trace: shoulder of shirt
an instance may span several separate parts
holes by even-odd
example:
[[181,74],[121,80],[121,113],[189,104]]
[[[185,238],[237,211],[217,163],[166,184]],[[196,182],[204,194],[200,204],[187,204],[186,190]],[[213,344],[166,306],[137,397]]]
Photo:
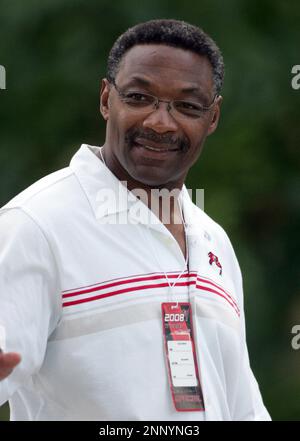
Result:
[[74,182],[76,182],[73,171],[68,167],[66,167],[43,177],[28,187],[13,198],[0,209],[3,210],[14,208],[23,208],[25,212],[28,206],[33,206],[43,208],[53,203],[59,194],[62,195],[61,191],[64,191],[67,186],[67,181],[74,179]]
[[196,205],[193,203],[195,214],[198,218],[203,228],[204,232],[208,233],[212,241],[215,252],[219,249],[226,254],[234,272],[238,272],[240,276],[241,274],[239,264],[233,246],[229,237],[227,233],[223,227],[214,220],[206,213]]
[[195,204],[193,202],[193,206],[195,213],[195,214],[198,218],[204,230],[211,236],[221,239],[230,240],[226,232],[223,227],[219,224],[200,208]]

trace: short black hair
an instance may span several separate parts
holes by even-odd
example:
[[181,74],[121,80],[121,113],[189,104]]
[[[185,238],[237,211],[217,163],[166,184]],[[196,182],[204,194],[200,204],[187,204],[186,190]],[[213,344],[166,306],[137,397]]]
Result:
[[202,29],[186,22],[172,19],[156,19],[135,25],[118,37],[109,54],[107,66],[107,78],[109,82],[114,82],[116,76],[123,56],[130,49],[135,45],[148,44],[162,44],[182,49],[186,49],[203,56],[206,56],[212,66],[214,86],[216,95],[220,93],[223,82],[224,74],[224,64],[222,55],[220,50],[212,38],[205,33]]

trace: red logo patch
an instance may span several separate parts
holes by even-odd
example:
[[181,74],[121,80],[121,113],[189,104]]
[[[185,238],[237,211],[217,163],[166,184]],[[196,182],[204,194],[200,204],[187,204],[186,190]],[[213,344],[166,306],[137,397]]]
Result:
[[209,258],[209,262],[211,266],[214,262],[219,269],[220,267],[220,271],[219,274],[222,275],[222,266],[217,256],[211,252],[208,253]]

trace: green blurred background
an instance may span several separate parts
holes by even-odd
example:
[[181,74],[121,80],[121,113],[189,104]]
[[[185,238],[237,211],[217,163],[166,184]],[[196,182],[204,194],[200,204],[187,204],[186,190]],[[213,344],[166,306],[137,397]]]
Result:
[[[71,157],[83,142],[99,146],[104,142],[105,126],[98,112],[99,85],[105,71],[108,52],[117,36],[129,27],[139,22],[155,18],[177,18],[199,25],[214,38],[222,50],[226,65],[223,112],[218,131],[208,140],[200,162],[190,171],[187,183],[188,188],[205,188],[205,211],[224,227],[232,240],[243,272],[248,345],[252,367],[260,386],[265,403],[274,420],[300,420],[300,350],[293,350],[291,344],[293,326],[300,323],[300,256],[299,252],[300,196],[300,91],[291,88],[292,66],[300,63],[300,5],[299,1],[259,0],[184,0],[123,0],[115,3],[107,0],[0,0],[0,64],[6,67],[7,90],[0,92],[0,206],[37,179],[68,164]],[[9,418],[8,405],[0,408],[0,421]]]

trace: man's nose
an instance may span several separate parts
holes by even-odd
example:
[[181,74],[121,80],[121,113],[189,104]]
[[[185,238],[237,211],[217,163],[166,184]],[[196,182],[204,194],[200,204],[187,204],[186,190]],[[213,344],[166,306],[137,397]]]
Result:
[[171,131],[178,131],[178,125],[177,123],[170,113],[168,109],[168,103],[159,103],[159,106],[146,116],[143,122],[143,127],[151,129],[159,133],[163,133]]

